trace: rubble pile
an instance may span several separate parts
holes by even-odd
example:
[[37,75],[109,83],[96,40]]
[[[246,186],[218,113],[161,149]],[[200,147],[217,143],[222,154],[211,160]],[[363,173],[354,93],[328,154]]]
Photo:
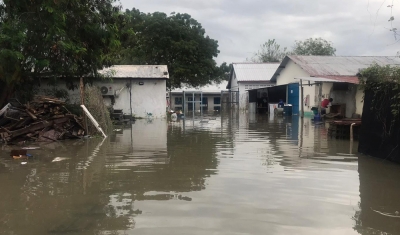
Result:
[[10,143],[25,141],[30,141],[51,142],[66,139],[75,139],[83,137],[85,134],[82,118],[70,113],[66,108],[63,101],[51,97],[37,96],[32,102],[23,105],[15,102],[8,107],[7,111],[0,115],[0,140]]

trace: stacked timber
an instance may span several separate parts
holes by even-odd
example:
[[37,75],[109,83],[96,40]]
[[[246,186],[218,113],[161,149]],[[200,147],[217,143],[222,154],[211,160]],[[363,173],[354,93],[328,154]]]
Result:
[[63,101],[52,97],[36,96],[33,101],[25,105],[17,104],[9,105],[8,109],[0,117],[0,140],[10,143],[25,141],[36,141],[49,142],[67,139],[75,139],[83,137],[85,133],[82,120],[81,118],[71,113],[67,110]]

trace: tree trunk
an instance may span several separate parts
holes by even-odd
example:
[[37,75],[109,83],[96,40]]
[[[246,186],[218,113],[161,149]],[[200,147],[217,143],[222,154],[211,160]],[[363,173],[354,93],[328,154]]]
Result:
[[9,97],[10,98],[14,91],[14,86],[12,85],[7,85],[6,83],[2,82],[0,82],[0,109],[5,106],[8,102]]
[[[83,78],[82,76],[80,79],[80,91],[81,105],[84,105],[85,95],[85,90]],[[85,132],[86,135],[90,134],[88,132],[88,127],[87,120],[85,112],[82,112],[83,122],[84,127],[85,131]]]

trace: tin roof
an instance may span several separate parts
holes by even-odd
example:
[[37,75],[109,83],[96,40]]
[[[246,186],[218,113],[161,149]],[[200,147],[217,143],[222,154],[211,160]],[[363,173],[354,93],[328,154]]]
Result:
[[247,81],[269,81],[275,72],[279,65],[279,63],[233,63],[233,69],[236,75],[238,82]]
[[115,65],[108,68],[102,69],[104,70],[99,71],[99,73],[104,75],[108,75],[114,78],[163,78],[168,79],[169,75],[167,65]]
[[195,91],[196,92],[211,93],[221,93],[221,91],[225,91],[227,90],[226,87],[228,83],[228,81],[223,81],[220,83],[216,83],[208,84],[204,86],[198,87],[193,87],[185,85],[182,86],[182,88],[178,88],[171,91],[171,93],[180,93],[184,91],[187,92],[191,92]]
[[366,68],[375,63],[379,65],[393,65],[400,66],[400,58],[392,56],[300,56],[292,55],[290,56],[286,56],[273,76],[271,80],[274,81],[290,60],[299,65],[302,69],[313,77],[317,77],[337,80],[341,82],[358,83],[357,73],[362,69]]

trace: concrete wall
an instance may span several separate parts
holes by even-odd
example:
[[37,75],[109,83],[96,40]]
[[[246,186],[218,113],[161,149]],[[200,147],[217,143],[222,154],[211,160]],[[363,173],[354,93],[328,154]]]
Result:
[[[131,104],[132,102],[132,112],[135,117],[146,117],[147,113],[151,113],[154,118],[166,118],[166,79],[133,79],[131,88],[132,100],[130,103],[130,98],[129,89],[125,86],[130,83],[130,79],[115,79],[112,81],[97,81],[93,82],[93,86],[103,87],[101,86],[113,87],[114,91],[124,88],[115,99],[114,109],[123,109],[124,114],[130,114]],[[65,83],[61,82],[54,86],[44,85],[39,88],[39,94],[49,94],[49,91],[56,89],[62,89],[68,91],[69,97],[69,102],[79,104],[80,102],[80,93],[79,89],[72,90],[68,90]],[[111,106],[111,99],[105,95],[104,101],[107,106]],[[143,85],[139,85],[139,81],[143,83]]]
[[235,73],[234,71],[233,76],[231,82],[231,90],[233,91],[237,91],[238,89],[238,83],[237,78]]
[[363,99],[364,101],[364,90],[360,90],[359,87],[360,86],[357,86],[356,97],[355,95],[356,103],[356,109],[355,113],[359,115],[362,115],[363,111],[364,104]]
[[293,83],[297,83],[300,81],[293,78],[297,77],[308,77],[311,75],[307,73],[303,70],[303,69],[292,61],[290,60],[277,78],[276,85],[283,85]]

